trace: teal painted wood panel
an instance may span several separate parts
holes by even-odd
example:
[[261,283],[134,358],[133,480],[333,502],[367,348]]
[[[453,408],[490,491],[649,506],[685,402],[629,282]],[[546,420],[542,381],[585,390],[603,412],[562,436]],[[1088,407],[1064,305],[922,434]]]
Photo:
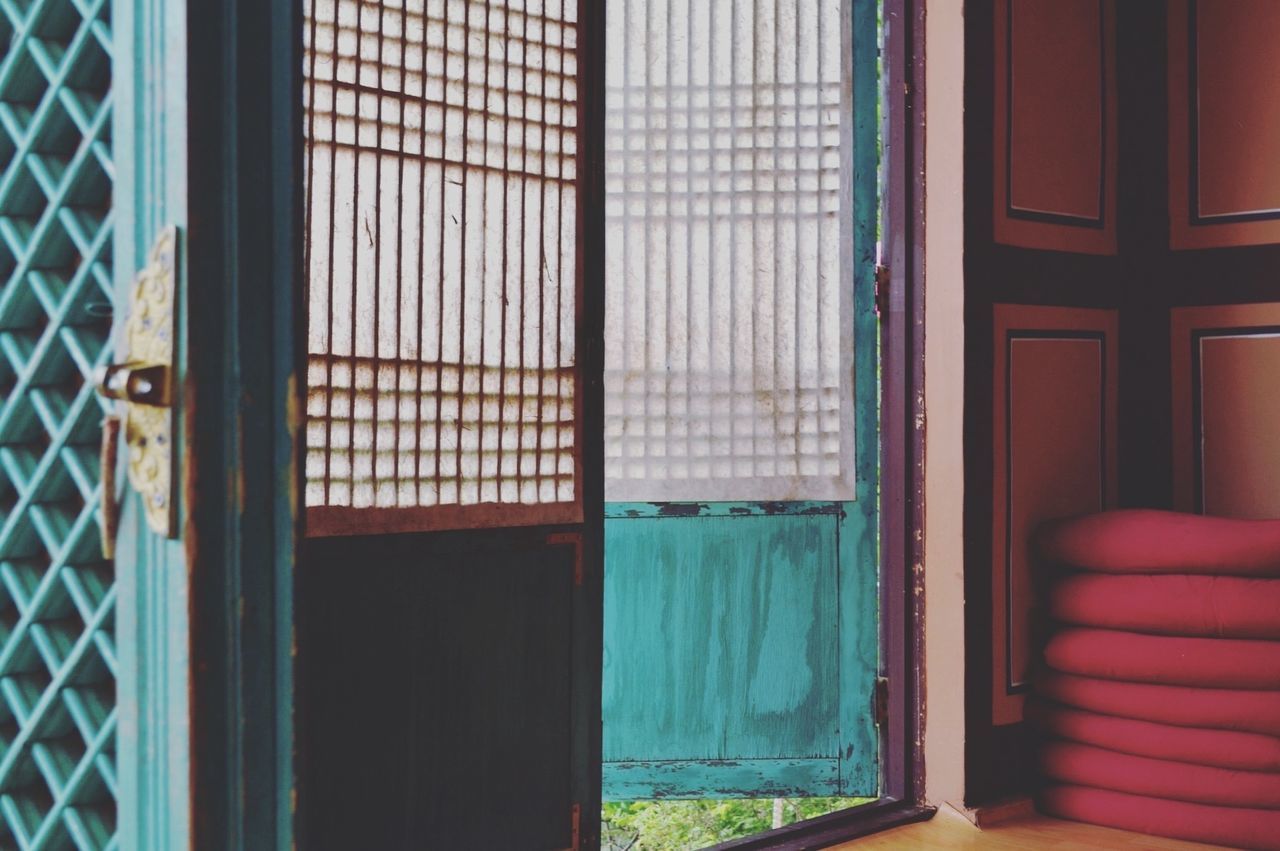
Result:
[[[844,740],[840,754],[842,794],[868,797],[880,795],[880,734],[871,713],[876,674],[880,669],[879,590],[880,432],[880,339],[875,291],[880,196],[878,190],[879,159],[880,85],[878,66],[880,51],[879,17],[881,4],[873,0],[854,0],[849,7],[853,80],[850,130],[852,138],[852,265],[855,408],[855,497],[841,531],[842,579],[840,594],[842,620],[841,669],[847,673],[840,697],[840,722]],[[902,255],[908,250],[899,245],[886,245],[885,258]],[[904,511],[906,507],[896,503],[887,510]]]
[[107,0],[0,2],[0,849],[71,848],[93,851],[118,847],[115,801],[119,793],[116,746],[119,718],[115,705],[117,589],[109,562],[103,561],[96,519],[100,495],[98,452],[103,406],[93,390],[94,371],[111,357],[107,344],[112,300],[112,95],[111,86],[112,18]]
[[[119,847],[139,851],[171,851],[191,846],[190,679],[189,580],[183,541],[159,538],[147,526],[138,495],[125,486],[123,470],[119,471],[121,515],[116,547],[116,568],[120,599],[118,608],[120,749]],[[160,228],[173,224],[179,227],[177,300],[179,332],[175,341],[177,406],[181,411],[187,362],[187,126],[187,6],[165,0],[116,0],[111,5],[117,36],[114,67],[116,106],[112,131],[116,147],[114,275],[118,304],[128,304],[132,281]],[[183,479],[175,476],[179,529],[186,527],[186,508],[182,497]],[[186,446],[180,422],[173,433],[173,457],[183,459]],[[117,327],[123,326],[123,312],[116,314]]]
[[603,783],[612,800],[637,800],[688,797],[695,790],[698,797],[713,799],[741,797],[745,794],[751,797],[830,797],[839,795],[841,786],[838,759],[781,759],[651,762],[605,762],[603,769]]
[[785,789],[787,794],[833,795],[839,791],[841,677],[840,530],[845,514],[815,503],[809,513],[716,505],[700,516],[639,516],[644,509],[612,506],[605,527],[604,779],[607,798],[767,794]]

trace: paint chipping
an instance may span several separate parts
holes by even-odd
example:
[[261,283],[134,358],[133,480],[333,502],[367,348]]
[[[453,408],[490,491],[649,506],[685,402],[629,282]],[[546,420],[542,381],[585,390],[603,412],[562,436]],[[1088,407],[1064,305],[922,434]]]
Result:
[[665,517],[690,517],[697,516],[708,508],[707,504],[695,503],[655,503],[658,509],[658,516]]

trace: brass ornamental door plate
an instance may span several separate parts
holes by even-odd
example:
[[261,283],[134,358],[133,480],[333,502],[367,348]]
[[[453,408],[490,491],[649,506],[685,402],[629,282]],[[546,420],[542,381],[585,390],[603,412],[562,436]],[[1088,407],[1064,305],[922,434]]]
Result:
[[107,368],[101,383],[100,392],[123,403],[125,441],[128,448],[127,470],[130,483],[140,495],[149,527],[156,533],[171,538],[175,535],[176,520],[172,496],[173,362],[176,324],[175,291],[177,260],[177,228],[169,225],[159,233],[149,253],[147,264],[135,278],[125,328],[123,362]]

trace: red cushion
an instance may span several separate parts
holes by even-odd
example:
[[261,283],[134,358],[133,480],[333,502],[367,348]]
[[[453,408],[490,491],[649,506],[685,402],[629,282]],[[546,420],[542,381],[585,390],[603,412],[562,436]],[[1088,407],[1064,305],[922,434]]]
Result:
[[1245,731],[1280,737],[1280,690],[1265,691],[1203,688],[1136,683],[1090,678],[1043,670],[1036,678],[1035,688],[1039,695],[1059,703],[1108,715],[1152,721],[1178,726]]
[[1066,577],[1055,583],[1049,592],[1049,612],[1053,618],[1065,623],[1157,634],[1233,638],[1280,639],[1280,579],[1185,575],[1110,575],[1085,573]]
[[1072,742],[1050,742],[1041,747],[1039,763],[1044,775],[1056,781],[1170,799],[1226,806],[1280,809],[1280,773],[1245,771],[1184,763],[1127,754]]
[[1051,787],[1040,792],[1038,802],[1041,810],[1051,815],[1126,830],[1178,839],[1269,851],[1280,851],[1280,811],[1205,805],[1069,785]]
[[1038,531],[1038,545],[1045,558],[1091,570],[1114,573],[1179,573],[1254,576],[1280,576],[1280,520],[1240,520],[1149,510],[1122,510],[1076,517],[1047,524]]
[[1054,737],[1137,755],[1188,763],[1253,771],[1280,772],[1280,738],[1246,732],[1179,727],[1142,720],[1114,717],[1052,704],[1033,699],[1026,703],[1025,718],[1038,728]]
[[1253,640],[1144,635],[1139,633],[1076,627],[1059,630],[1046,644],[1044,658],[1049,667],[1058,671],[1105,679],[1214,688],[1254,689],[1280,689],[1280,642]]

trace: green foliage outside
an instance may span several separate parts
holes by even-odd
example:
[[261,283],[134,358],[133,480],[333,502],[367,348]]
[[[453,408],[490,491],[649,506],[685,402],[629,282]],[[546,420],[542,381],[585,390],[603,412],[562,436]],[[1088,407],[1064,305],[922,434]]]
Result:
[[[733,800],[687,800],[608,802],[602,808],[602,851],[687,851],[770,830],[773,826],[774,799],[737,799]],[[853,798],[798,798],[783,800],[782,824],[786,825],[867,802],[873,799]]]

